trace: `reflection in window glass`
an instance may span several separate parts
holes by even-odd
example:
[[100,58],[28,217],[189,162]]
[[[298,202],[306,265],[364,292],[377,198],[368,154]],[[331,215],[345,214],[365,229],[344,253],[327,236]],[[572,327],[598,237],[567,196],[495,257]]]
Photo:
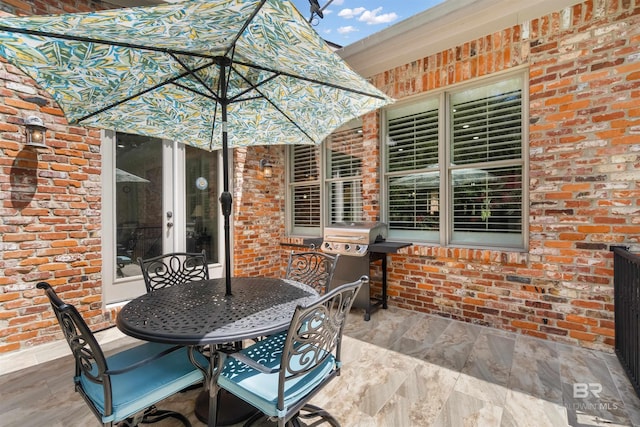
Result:
[[140,276],[140,269],[137,263],[137,257],[147,258],[162,254],[162,197],[163,193],[162,182],[162,144],[159,139],[143,136],[117,133],[116,152],[116,210],[116,277]]
[[186,200],[186,252],[200,252],[204,250],[209,263],[218,262],[217,243],[218,239],[217,232],[218,228],[217,224],[220,210],[217,195],[217,156],[215,152],[209,152],[186,145],[186,162],[185,166],[186,174],[186,186],[185,190]]
[[453,187],[454,231],[476,231],[514,233],[520,233],[522,226],[522,190],[522,170],[520,166],[511,167],[479,169],[461,169],[453,171]]

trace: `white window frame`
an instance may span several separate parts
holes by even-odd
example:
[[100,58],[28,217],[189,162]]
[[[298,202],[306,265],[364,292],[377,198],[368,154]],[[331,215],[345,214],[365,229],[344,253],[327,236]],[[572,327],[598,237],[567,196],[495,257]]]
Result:
[[[116,149],[116,132],[111,130],[102,130],[101,140],[102,168],[102,207],[101,211],[102,219],[101,229],[102,245],[102,270],[103,298],[105,305],[120,304],[146,292],[142,275],[120,278],[116,277],[116,234],[117,230],[116,219],[115,169]],[[185,251],[186,219],[185,197],[183,189],[185,188],[185,146],[175,141],[163,140],[163,170],[173,172],[163,174],[163,224],[163,252]],[[210,278],[222,277],[224,260],[223,238],[218,238],[218,262],[209,265]],[[218,221],[218,235],[223,236],[223,221]],[[218,182],[222,183],[222,168],[218,167]],[[170,221],[165,217],[168,210],[173,213]],[[219,166],[221,164],[221,151],[217,154]],[[168,226],[169,221],[173,226]]]

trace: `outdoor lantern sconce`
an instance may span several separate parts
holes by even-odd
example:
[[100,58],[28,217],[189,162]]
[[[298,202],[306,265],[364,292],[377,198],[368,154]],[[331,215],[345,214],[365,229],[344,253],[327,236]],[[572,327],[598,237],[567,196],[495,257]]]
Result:
[[43,121],[39,117],[33,116],[29,116],[24,120],[24,124],[26,129],[26,145],[33,148],[47,148],[46,143],[46,131],[47,129],[44,125]]
[[265,178],[271,178],[273,175],[273,167],[271,163],[265,158],[263,158],[260,162],[260,167]]

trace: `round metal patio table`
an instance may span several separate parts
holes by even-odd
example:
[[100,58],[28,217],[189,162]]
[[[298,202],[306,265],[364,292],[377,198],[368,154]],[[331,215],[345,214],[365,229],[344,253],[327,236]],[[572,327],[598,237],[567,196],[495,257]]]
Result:
[[[298,282],[285,279],[254,277],[233,277],[232,282],[232,296],[225,295],[225,279],[221,278],[178,285],[156,290],[138,297],[126,304],[118,314],[116,325],[125,334],[142,340],[191,346],[210,346],[210,366],[205,374],[208,385],[209,413],[215,401],[215,383],[223,357],[214,350],[216,345],[232,343],[273,334],[284,330],[288,327],[296,306],[309,304],[318,298],[318,293],[311,287]],[[237,422],[230,413],[228,420],[220,419],[228,405],[223,404],[217,421],[222,424]],[[211,426],[213,420],[208,419]]]

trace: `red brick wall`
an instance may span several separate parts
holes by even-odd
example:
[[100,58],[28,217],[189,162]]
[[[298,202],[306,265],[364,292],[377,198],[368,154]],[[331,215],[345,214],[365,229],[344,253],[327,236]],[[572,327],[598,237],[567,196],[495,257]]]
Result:
[[[530,85],[530,133],[529,137],[530,205],[529,247],[526,253],[414,246],[392,257],[388,274],[392,304],[411,309],[593,348],[610,349],[614,342],[612,256],[608,249],[611,244],[638,244],[640,240],[640,33],[640,5],[633,1],[599,0],[586,2],[531,21],[526,25],[508,28],[375,76],[373,83],[397,100],[523,65],[529,65]],[[570,12],[570,20],[562,20]]]
[[[235,173],[234,178],[234,221],[233,225],[234,241],[234,276],[260,275],[271,277],[279,277],[283,275],[285,265],[280,243],[285,233],[285,197],[283,163],[284,153],[283,145],[271,147],[254,147],[234,150]],[[260,162],[264,157],[273,165],[273,177],[265,178],[260,168]]]
[[[61,111],[48,95],[17,69],[0,58],[0,354],[59,339],[62,335],[44,296],[35,286],[38,281],[45,280],[51,283],[64,298],[73,301],[95,330],[109,325],[110,314],[102,312],[101,271],[101,191],[100,178],[101,164],[99,131],[68,125]],[[100,4],[89,2],[35,2],[5,1],[0,3],[0,10],[17,15],[26,15],[97,9]],[[49,149],[37,151],[25,147],[23,119],[30,115],[41,117],[47,126],[47,144]]]
[[[390,304],[589,347],[610,349],[613,342],[613,292],[610,244],[639,244],[640,234],[640,178],[638,154],[640,150],[640,13],[636,1],[597,0],[571,7],[571,24],[565,28],[560,12],[531,21],[528,27],[511,27],[378,75],[373,83],[398,99],[520,66],[530,66],[530,248],[524,253],[420,246],[414,245],[389,259]],[[113,312],[103,312],[101,299],[100,210],[100,157],[98,132],[69,126],[49,97],[16,69],[0,59],[0,271],[0,354],[60,338],[59,332],[42,294],[33,288],[40,279],[52,281],[64,298],[78,305],[94,329],[112,324]],[[235,149],[234,237],[235,275],[281,275],[289,246],[277,247],[278,242],[300,243],[299,239],[284,236],[284,147]],[[363,186],[368,219],[379,219],[378,113],[371,113],[363,119],[364,142],[371,150]],[[24,149],[22,119],[31,111],[44,118],[50,129],[47,136],[53,149],[38,154]],[[0,1],[0,10],[18,14],[98,9],[97,4],[82,1],[38,2],[38,10],[31,10],[33,2]],[[273,179],[262,178],[258,161],[266,156],[275,164]]]

